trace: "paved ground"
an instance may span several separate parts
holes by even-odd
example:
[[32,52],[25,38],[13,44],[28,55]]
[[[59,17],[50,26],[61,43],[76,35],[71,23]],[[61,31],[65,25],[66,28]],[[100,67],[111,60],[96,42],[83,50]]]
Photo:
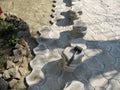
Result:
[[[70,44],[71,44],[70,39],[71,37],[69,32],[71,29],[71,25],[63,26],[60,22],[59,24],[55,23],[48,29],[48,28],[41,31],[40,30],[42,39],[38,37],[37,41],[39,45],[34,49],[36,56],[30,63],[30,64],[33,69],[33,70],[30,75],[28,75],[26,80],[29,85],[29,90],[120,90],[120,29],[120,1],[118,0],[81,0],[80,3],[82,3],[82,7],[83,15],[81,16],[81,20],[85,22],[87,26],[87,33],[83,39],[86,43],[87,49],[84,49],[84,57],[83,57],[81,65],[73,72],[72,73],[63,71],[60,65],[59,66],[61,52],[64,48]],[[65,6],[65,4],[59,4],[56,8],[56,12],[57,12],[55,15],[60,13],[61,12],[69,10],[70,8]],[[58,0],[59,3],[63,3],[62,0]],[[77,44],[83,44],[78,42]],[[81,39],[77,39],[78,41]],[[63,0],[64,2],[65,3],[65,0]]]

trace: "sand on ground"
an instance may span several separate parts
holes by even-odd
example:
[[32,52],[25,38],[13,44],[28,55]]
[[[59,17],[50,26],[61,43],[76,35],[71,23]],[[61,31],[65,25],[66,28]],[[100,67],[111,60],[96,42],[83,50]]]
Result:
[[51,11],[52,6],[51,3],[52,5],[52,0],[0,0],[0,6],[3,10],[5,12],[9,12],[14,14],[18,17],[22,19],[28,24],[30,29],[30,33],[34,35],[39,28],[44,25],[47,25],[49,23]]

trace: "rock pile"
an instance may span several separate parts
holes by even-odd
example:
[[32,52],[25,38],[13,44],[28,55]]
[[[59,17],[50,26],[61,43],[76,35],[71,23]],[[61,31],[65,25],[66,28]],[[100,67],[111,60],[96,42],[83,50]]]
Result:
[[27,43],[24,39],[25,38],[20,38],[20,39],[16,45],[15,46],[13,50],[12,51],[12,55],[7,57],[7,61],[5,67],[5,69],[2,75],[2,78],[7,81],[10,88],[13,88],[19,81],[23,77],[28,73],[28,62],[31,57],[31,55],[29,47]]

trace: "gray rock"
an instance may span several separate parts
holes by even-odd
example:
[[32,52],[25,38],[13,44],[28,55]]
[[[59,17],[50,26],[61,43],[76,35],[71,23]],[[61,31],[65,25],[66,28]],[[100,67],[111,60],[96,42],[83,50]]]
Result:
[[12,80],[8,82],[10,88],[12,88],[16,85],[18,81],[16,79],[12,79]]
[[7,69],[15,67],[15,65],[11,60],[7,60],[7,68],[6,66]]
[[25,68],[19,67],[18,72],[19,70],[20,75],[24,76],[25,75],[27,74],[27,70]]
[[15,58],[13,60],[14,63],[22,62],[22,56],[15,56]]
[[21,55],[21,49],[17,49],[13,50],[14,57],[15,56],[17,56]]
[[[28,58],[24,56],[23,55],[22,60],[20,64],[20,67],[22,67],[26,69],[28,66]],[[19,60],[19,62],[20,62],[20,61]]]
[[16,68],[11,68],[7,70],[9,71],[8,72],[11,77],[14,77],[16,74]]
[[20,79],[22,78],[19,72],[17,72],[15,76],[14,75],[15,79],[21,80]]
[[23,48],[21,49],[21,53],[23,56],[27,56],[27,52],[28,54],[27,49],[28,48]]
[[15,48],[17,48],[18,49],[23,47],[23,46],[17,43],[15,46]]
[[8,90],[8,85],[6,81],[1,78],[0,79],[0,90]]
[[9,73],[8,70],[5,70],[3,74],[3,78],[6,79],[10,79],[11,78]]

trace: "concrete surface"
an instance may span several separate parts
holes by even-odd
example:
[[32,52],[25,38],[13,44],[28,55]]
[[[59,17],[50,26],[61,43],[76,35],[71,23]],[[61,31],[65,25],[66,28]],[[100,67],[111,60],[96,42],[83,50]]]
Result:
[[[79,1],[76,1],[81,4],[79,8],[82,9],[83,13],[81,16],[80,20],[85,22],[87,27],[87,34],[83,37],[83,41],[85,41],[85,45],[87,48],[82,50],[84,50],[84,57],[82,58],[82,62],[78,68],[72,72],[67,72],[63,70],[60,64],[61,54],[61,53],[65,47],[70,45],[71,43],[71,38],[70,32],[72,29],[72,25],[64,24],[65,22],[60,21],[58,26],[56,23],[57,23],[56,19],[50,19],[54,21],[53,25],[49,26],[42,31],[40,30],[41,35],[40,38],[37,38],[38,46],[34,49],[34,53],[36,54],[35,58],[30,62],[30,64],[33,70],[33,72],[38,71],[39,74],[35,75],[33,74],[35,73],[30,73],[26,78],[26,80],[29,86],[28,90],[82,90],[120,90],[120,29],[120,0],[83,0]],[[58,0],[54,9],[55,9],[57,13],[56,17],[59,17],[61,12],[65,12],[71,8],[65,5],[65,3],[70,4],[66,2],[64,2],[68,0]],[[73,44],[79,45],[83,44],[79,38],[78,39],[72,39],[72,41],[77,40],[77,42]]]

